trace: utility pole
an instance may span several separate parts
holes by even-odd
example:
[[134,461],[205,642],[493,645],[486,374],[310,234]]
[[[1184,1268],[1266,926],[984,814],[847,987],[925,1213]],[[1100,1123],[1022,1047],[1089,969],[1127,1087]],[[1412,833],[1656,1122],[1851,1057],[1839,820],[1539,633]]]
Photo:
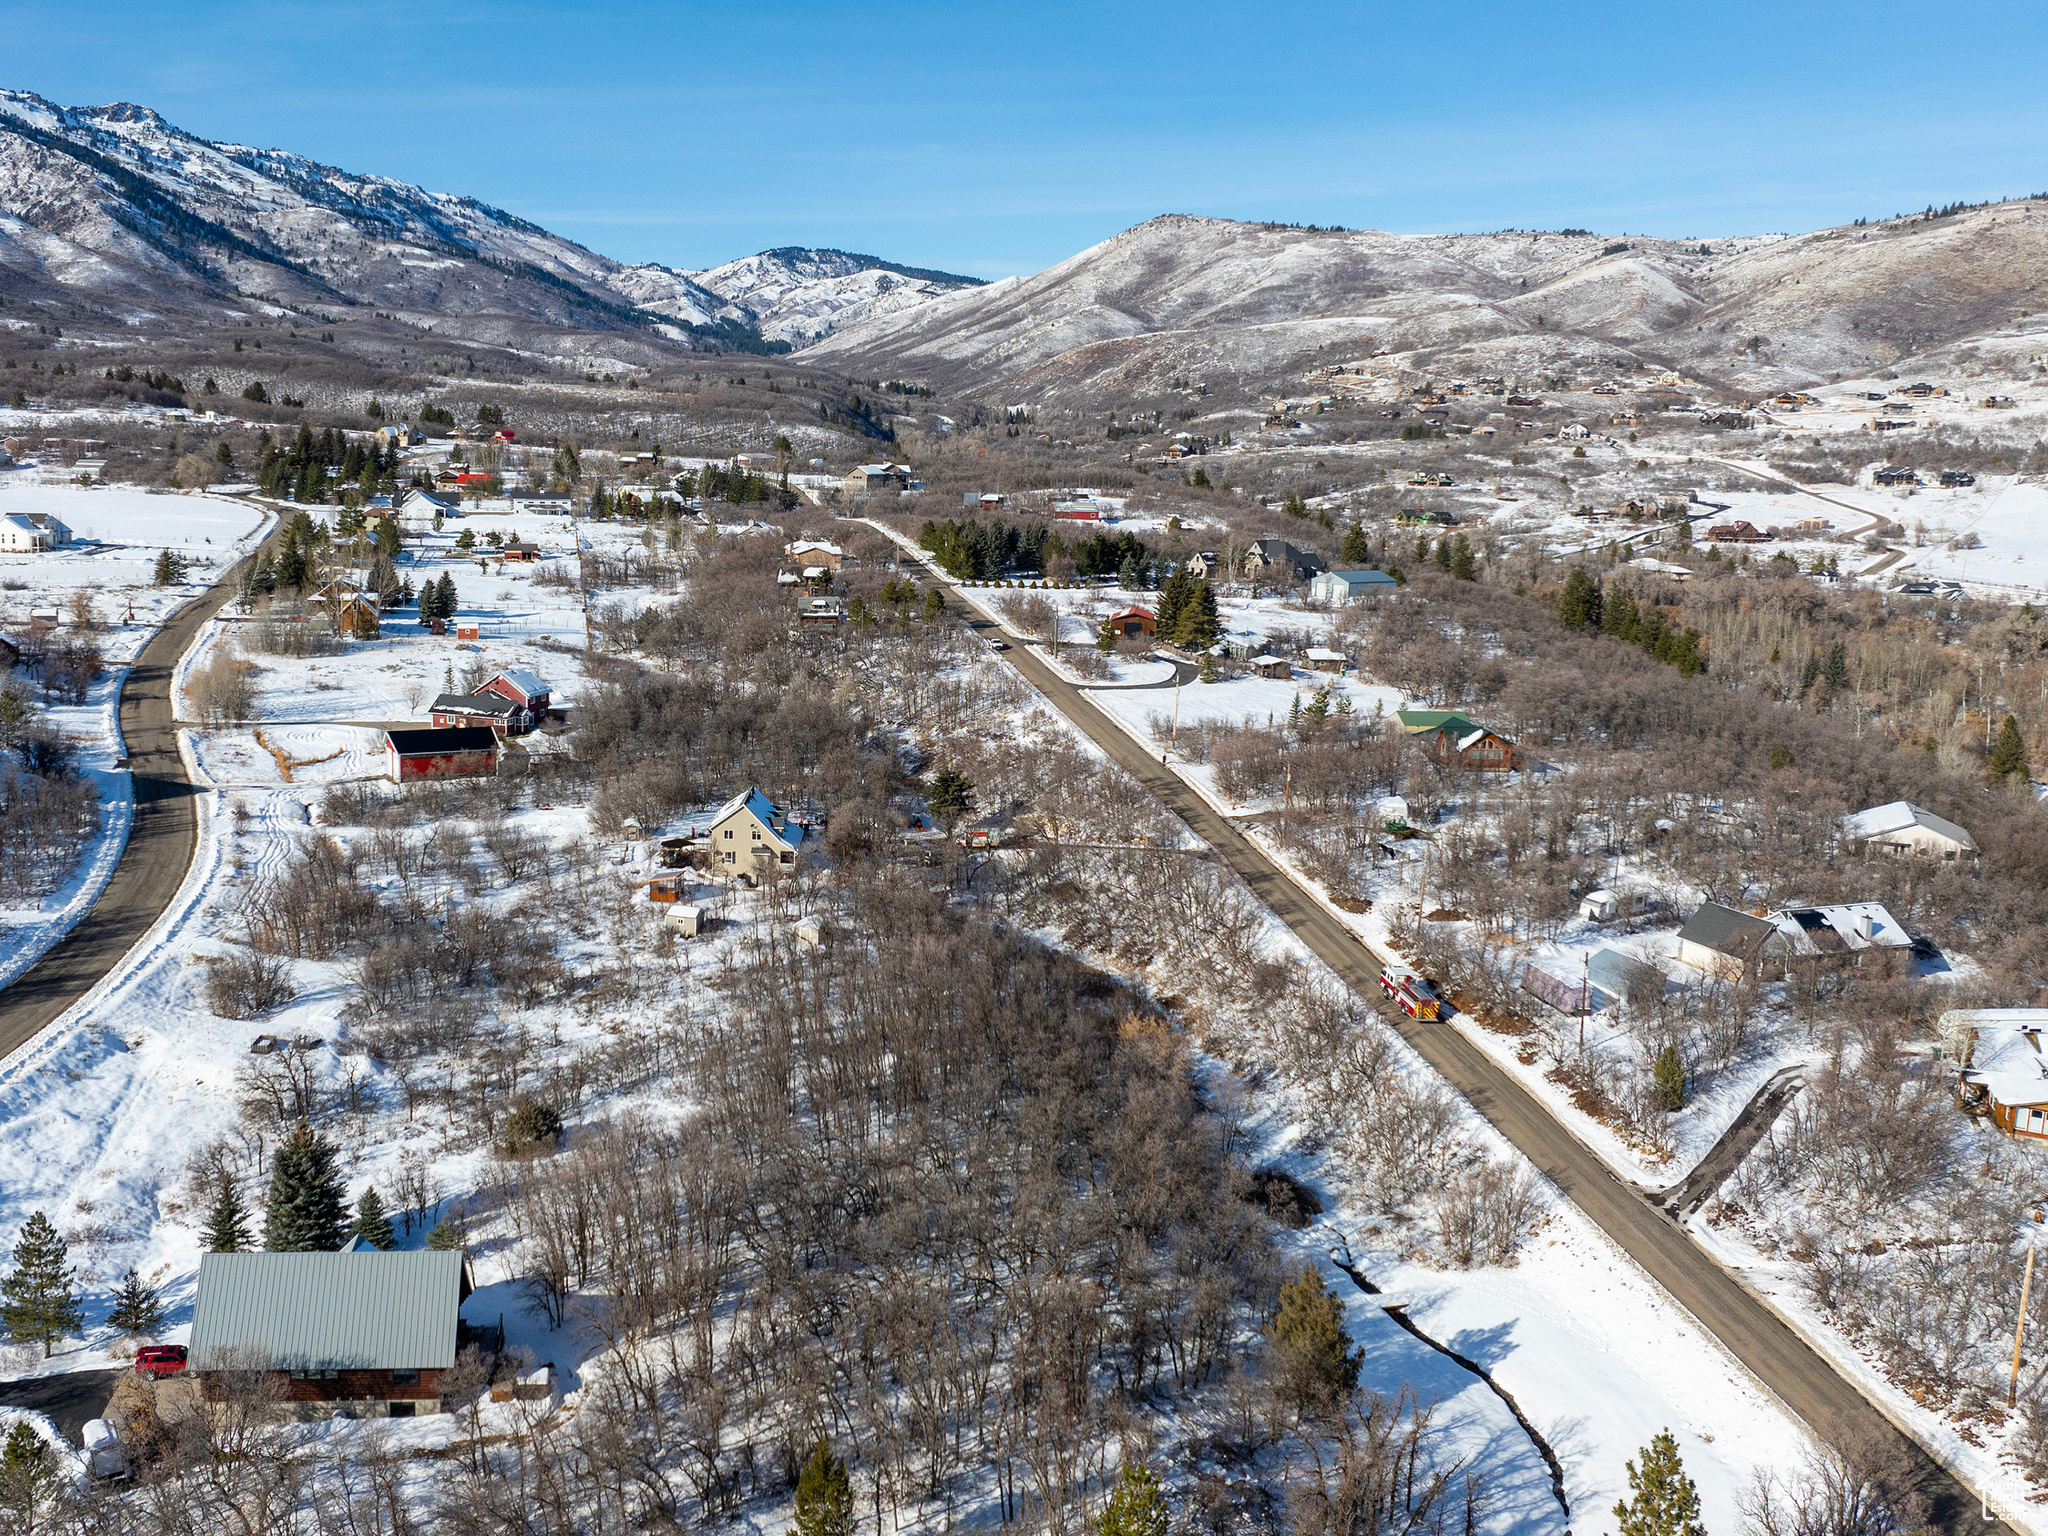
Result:
[[2009,1407],[2016,1405],[2017,1385],[2030,1291],[2036,1256],[2036,1246],[2031,1242],[2028,1248],[2027,1261],[2023,1280],[2018,1319],[2016,1324],[2009,1394]]

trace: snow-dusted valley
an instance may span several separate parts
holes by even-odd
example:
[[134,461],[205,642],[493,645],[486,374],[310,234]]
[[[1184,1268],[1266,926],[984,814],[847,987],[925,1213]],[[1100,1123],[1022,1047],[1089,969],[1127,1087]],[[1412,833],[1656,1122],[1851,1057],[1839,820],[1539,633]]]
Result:
[[182,133],[142,106],[72,109],[9,92],[0,105],[0,1316],[0,1496],[43,1529],[610,1533],[662,1529],[1546,1533],[1646,1525],[1657,1487],[1689,1487],[1713,1536],[2048,1528],[2048,1284],[2029,1280],[2048,1202],[2048,864],[2040,858],[2048,716],[2048,328],[2028,299],[2048,205],[2033,199],[1787,237],[1627,241],[1574,232],[1415,237],[1165,216],[1030,277],[990,284],[834,249],[779,248],[703,270],[620,264],[478,202]]

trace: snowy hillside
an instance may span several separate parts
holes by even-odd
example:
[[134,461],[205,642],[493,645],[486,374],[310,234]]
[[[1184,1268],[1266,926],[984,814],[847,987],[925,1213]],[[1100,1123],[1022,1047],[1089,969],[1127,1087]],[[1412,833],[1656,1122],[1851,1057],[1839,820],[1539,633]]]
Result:
[[1430,236],[1310,229],[1183,216],[1157,217],[1024,280],[955,293],[923,306],[841,327],[815,353],[857,373],[889,372],[953,383],[1160,388],[1188,373],[1264,386],[1313,364],[1375,351],[1422,354],[1456,372],[1532,372],[1597,356],[1626,356],[1756,390],[1911,364],[1911,358],[2009,325],[2037,303],[2033,275],[2048,254],[2048,202],[2021,202],[1795,236],[1689,241],[1541,232]]

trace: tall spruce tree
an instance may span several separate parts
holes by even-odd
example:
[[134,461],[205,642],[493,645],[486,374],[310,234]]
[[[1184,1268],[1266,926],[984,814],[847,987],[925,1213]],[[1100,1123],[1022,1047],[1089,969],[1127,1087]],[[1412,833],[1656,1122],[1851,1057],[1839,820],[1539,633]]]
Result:
[[224,1180],[209,1210],[202,1234],[204,1251],[217,1253],[246,1251],[253,1245],[248,1223],[249,1213],[233,1180]]
[[375,1249],[388,1251],[395,1246],[396,1237],[390,1220],[380,1197],[374,1187],[369,1187],[360,1198],[350,1230],[351,1234]]
[[1175,562],[1162,586],[1155,616],[1158,633],[1170,641],[1177,631],[1181,614],[1192,595],[1192,590],[1196,583],[1184,567]]
[[1836,640],[1828,650],[1820,671],[1821,678],[1834,691],[1848,691],[1852,685],[1848,667],[1845,641]]
[[81,1328],[83,1315],[73,1286],[74,1274],[66,1262],[68,1246],[40,1209],[25,1222],[13,1251],[13,1270],[0,1284],[0,1321],[19,1342],[41,1341],[46,1359],[52,1354],[55,1340]]
[[2006,781],[2016,778],[2024,784],[2032,779],[2024,741],[2015,717],[2009,714],[2004,719],[1988,759],[1988,769],[1995,779]]
[[264,1246],[267,1251],[288,1252],[333,1251],[341,1245],[348,1225],[344,1183],[335,1165],[335,1149],[302,1122],[276,1150],[266,1211]]
[[1449,567],[1450,572],[1455,579],[1470,581],[1476,580],[1476,557],[1469,541],[1462,533],[1452,539]]
[[114,1293],[114,1303],[108,1315],[109,1323],[129,1338],[154,1336],[161,1330],[166,1310],[157,1287],[145,1280],[132,1265]]
[[1667,1429],[1659,1433],[1641,1453],[1641,1470],[1633,1460],[1625,1465],[1632,1497],[1614,1506],[1619,1536],[1706,1536],[1696,1486],[1684,1472],[1674,1437]]
[[1350,525],[1343,542],[1339,558],[1346,567],[1359,567],[1369,563],[1371,556],[1369,539],[1360,523],[1354,520]]
[[795,1495],[795,1523],[789,1536],[851,1536],[854,1528],[854,1496],[846,1464],[833,1454],[825,1441],[821,1439],[800,1474]]
[[1559,600],[1559,617],[1566,627],[1577,629],[1600,626],[1602,618],[1601,592],[1597,581],[1581,568],[1575,567],[1567,576]]
[[1192,590],[1177,616],[1173,631],[1173,639],[1183,646],[1200,649],[1214,645],[1221,632],[1220,618],[1213,589],[1207,581],[1192,580]]

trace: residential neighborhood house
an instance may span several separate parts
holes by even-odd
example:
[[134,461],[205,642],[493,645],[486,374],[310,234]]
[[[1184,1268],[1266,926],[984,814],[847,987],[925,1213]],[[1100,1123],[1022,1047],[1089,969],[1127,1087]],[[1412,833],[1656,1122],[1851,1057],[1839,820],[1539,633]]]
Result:
[[189,1366],[209,1401],[226,1398],[234,1377],[260,1371],[284,1413],[294,1417],[407,1417],[441,1410],[442,1373],[454,1367],[461,1341],[460,1306],[469,1290],[460,1250],[395,1252],[361,1249],[336,1252],[211,1252],[201,1257],[192,1322]]
[[731,868],[750,873],[764,869],[793,867],[807,831],[802,824],[790,821],[757,787],[734,797],[714,814],[707,828],[714,868]]
[[1905,801],[1896,801],[1852,814],[1844,820],[1844,834],[1861,849],[1899,856],[1913,856],[1951,861],[1977,857],[1978,849],[1969,833],[1958,825]]

